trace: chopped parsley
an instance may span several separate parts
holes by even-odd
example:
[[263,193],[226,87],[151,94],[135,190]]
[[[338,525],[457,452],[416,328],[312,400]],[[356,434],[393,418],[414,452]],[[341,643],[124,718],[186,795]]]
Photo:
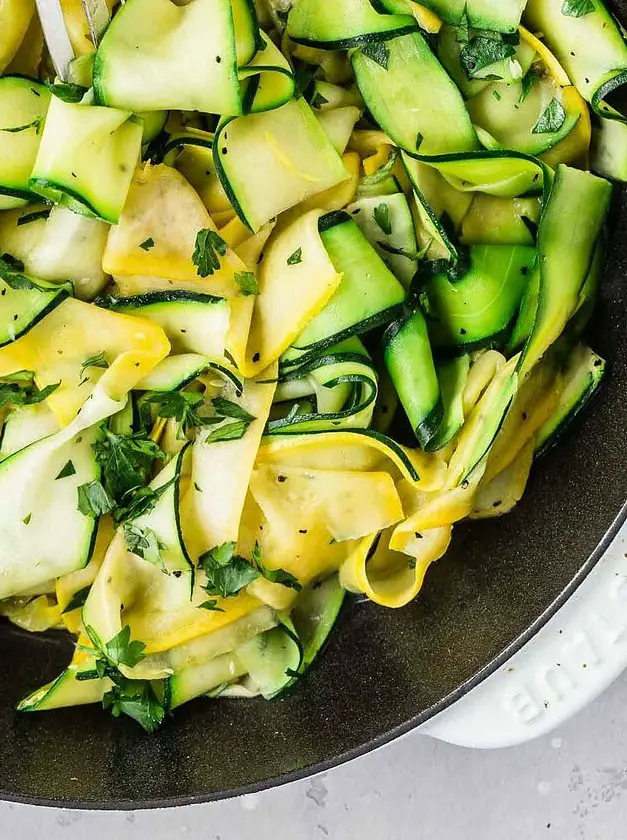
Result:
[[145,658],[145,644],[140,641],[131,641],[130,627],[126,625],[122,630],[103,646],[92,627],[86,625],[85,630],[97,650],[94,671],[77,672],[77,679],[82,680],[108,677],[114,684],[103,696],[103,709],[109,709],[115,718],[123,714],[135,720],[149,733],[154,732],[165,719],[165,708],[158,700],[150,681],[128,679],[119,672],[119,666],[132,668]]
[[302,248],[300,247],[296,250],[288,257],[287,262],[288,265],[293,265],[298,264],[302,262]]
[[579,18],[589,14],[595,12],[595,5],[593,0],[564,0],[561,11],[564,16]]
[[80,378],[82,379],[87,369],[93,367],[104,369],[108,368],[109,364],[105,357],[104,351],[103,351],[86,359],[81,365]]
[[283,585],[299,591],[301,586],[295,577],[283,569],[271,570],[264,565],[261,558],[261,551],[257,543],[253,549],[252,556],[250,564],[244,557],[235,553],[236,547],[235,542],[226,542],[204,553],[199,559],[199,566],[206,574],[207,582],[204,588],[208,595],[225,598],[235,595],[250,583],[262,577],[271,582]]
[[259,295],[259,289],[256,277],[253,272],[235,272],[234,277],[235,282],[244,296]]
[[142,487],[130,494],[130,500],[126,505],[117,508],[114,512],[114,518],[117,523],[135,519],[148,513],[152,510],[157,502],[175,481],[173,477],[171,480],[160,486],[154,489],[150,487]]
[[148,251],[154,247],[155,243],[154,239],[151,237],[149,237],[139,245],[140,248],[146,251]]
[[521,81],[521,92],[519,100],[519,104],[522,104],[526,99],[539,77],[538,72],[532,68],[527,73]]
[[478,72],[491,65],[515,55],[516,51],[513,45],[503,40],[501,36],[496,37],[497,33],[489,35],[477,35],[462,47],[460,54],[460,61],[469,79],[474,78]]
[[217,421],[208,415],[200,414],[198,410],[204,403],[204,398],[201,393],[188,391],[170,391],[155,393],[145,399],[142,404],[142,417],[146,422],[150,419],[147,413],[152,406],[156,406],[158,416],[167,419],[175,419],[178,423],[178,437],[183,437],[192,429],[205,425],[213,424]]
[[389,236],[392,232],[392,229],[389,217],[389,205],[383,202],[374,208],[373,215],[374,220],[383,233]]
[[199,557],[198,564],[205,574],[207,582],[204,588],[208,595],[225,598],[235,595],[259,576],[255,568],[242,556],[235,554],[236,542],[226,542],[207,551]]
[[532,134],[550,133],[554,133],[560,130],[563,126],[566,120],[566,113],[564,107],[558,100],[554,98],[547,107],[532,130]]
[[[145,644],[139,640],[131,641],[131,633],[130,626],[126,625],[103,646],[94,629],[86,624],[85,630],[96,650],[98,661],[104,660],[106,665],[116,669],[120,666],[133,667],[145,658]],[[104,676],[108,669],[97,666],[100,677]]]
[[319,91],[315,91],[314,95],[311,100],[310,104],[312,108],[316,109],[320,109],[324,104],[328,104],[329,100],[323,96]]
[[58,480],[75,475],[76,474],[76,470],[71,460],[68,460],[67,462],[58,474],[54,480]]
[[279,584],[295,590],[299,591],[303,588],[295,576],[283,569],[269,570],[263,563],[261,557],[261,549],[256,542],[252,554],[252,562],[261,576],[270,582]]
[[77,103],[81,101],[88,89],[85,87],[77,84],[67,83],[59,83],[55,84],[49,85],[49,89],[53,95],[65,102],[70,103]]
[[83,484],[78,487],[78,509],[82,514],[93,518],[97,518],[109,512],[113,509],[114,505],[100,481],[95,480],[90,482]]
[[163,572],[167,574],[167,568],[160,551],[165,547],[159,541],[157,536],[153,530],[149,528],[143,528],[130,521],[125,521],[123,525],[124,536],[128,550],[139,557],[157,567]]
[[388,69],[389,57],[389,50],[385,42],[381,41],[370,41],[362,45],[360,49],[363,54],[386,70]]
[[114,686],[103,696],[103,706],[105,710],[109,709],[114,717],[125,715],[133,719],[142,726],[146,732],[153,733],[161,724],[165,717],[165,708],[158,700],[154,692],[151,682],[147,680],[130,680],[118,675],[114,678]]
[[101,438],[94,443],[95,458],[102,469],[103,485],[109,497],[118,504],[122,504],[127,494],[143,486],[147,481],[154,461],[165,457],[159,446],[142,432],[129,435],[119,435],[112,432],[104,425]]
[[203,229],[197,233],[195,244],[195,248],[192,257],[192,262],[197,268],[197,274],[201,277],[207,277],[220,269],[220,256],[224,256],[227,251],[227,244],[223,238],[215,231],[208,229]]
[[[211,400],[215,415],[210,421],[221,424],[215,426],[204,439],[205,444],[215,442],[241,439],[251,424],[256,418],[236,403],[224,398],[217,397]],[[228,419],[234,422],[222,422]]]
[[40,390],[33,384],[33,373],[28,371],[22,371],[10,376],[2,377],[4,381],[0,381],[0,411],[5,408],[13,408],[40,403],[46,399],[58,388],[60,383],[51,384]]
[[70,600],[61,613],[64,614],[71,612],[76,609],[81,608],[86,602],[91,586],[87,586],[74,593]]
[[205,601],[198,605],[198,608],[207,610],[212,611],[225,612],[225,610],[217,605],[217,600],[213,599],[210,599]]

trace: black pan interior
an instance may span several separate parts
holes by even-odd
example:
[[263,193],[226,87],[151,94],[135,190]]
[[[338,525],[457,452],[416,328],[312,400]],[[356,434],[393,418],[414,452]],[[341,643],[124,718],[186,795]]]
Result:
[[[219,798],[266,786],[333,765],[385,741],[427,719],[488,672],[496,656],[529,635],[529,630],[598,558],[599,552],[589,559],[616,519],[627,497],[627,344],[625,280],[627,276],[627,190],[617,190],[611,216],[612,233],[607,273],[590,340],[595,349],[611,361],[610,375],[593,405],[560,445],[535,466],[526,496],[513,514],[500,520],[457,527],[453,546],[445,559],[432,567],[418,601],[401,611],[386,611],[370,603],[355,603],[346,613],[318,665],[290,695],[279,701],[196,701],[180,709],[158,734],[147,736],[132,721],[115,721],[96,707],[19,717],[12,706],[25,692],[54,677],[69,660],[70,646],[60,637],[37,638],[4,624],[0,628],[0,798],[44,804],[106,808],[151,807]],[[616,6],[627,18],[627,0]]]

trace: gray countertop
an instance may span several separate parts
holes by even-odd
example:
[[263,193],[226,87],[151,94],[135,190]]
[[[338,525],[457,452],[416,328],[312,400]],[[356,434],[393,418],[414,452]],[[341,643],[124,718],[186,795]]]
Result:
[[0,803],[0,837],[4,840],[28,840],[40,834],[48,840],[201,840],[372,840],[584,840],[626,840],[627,831],[627,675],[623,676],[598,700],[553,734],[519,747],[504,750],[474,751],[439,743],[415,732],[385,748],[323,775],[274,790],[226,802],[162,811],[126,813],[71,812]]

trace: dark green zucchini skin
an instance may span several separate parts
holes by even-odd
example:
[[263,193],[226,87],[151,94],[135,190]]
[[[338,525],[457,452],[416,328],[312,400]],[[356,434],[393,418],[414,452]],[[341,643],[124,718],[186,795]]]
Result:
[[437,263],[424,267],[414,281],[414,291],[418,294],[428,320],[430,339],[436,353],[464,352],[488,347],[501,348],[506,345],[516,322],[529,281],[533,274],[536,252],[534,246],[516,245],[473,245],[456,266],[450,267]]
[[432,353],[425,318],[419,308],[406,317],[391,324],[384,334],[382,342],[385,363],[398,395],[420,445],[426,450],[437,433],[444,416],[439,384]]

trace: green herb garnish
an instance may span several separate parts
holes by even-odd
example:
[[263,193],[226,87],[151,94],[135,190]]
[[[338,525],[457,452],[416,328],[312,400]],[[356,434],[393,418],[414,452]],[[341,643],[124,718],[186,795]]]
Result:
[[549,133],[554,133],[560,130],[563,126],[566,120],[566,113],[564,107],[555,97],[549,104],[532,130],[532,134]]
[[521,92],[519,100],[519,104],[522,104],[526,99],[534,85],[539,78],[539,74],[532,68],[528,72],[521,81]]
[[120,666],[132,668],[145,658],[145,644],[139,640],[131,641],[130,627],[126,624],[119,633],[103,646],[93,628],[86,624],[85,630],[95,648],[96,661],[94,670],[89,672],[77,672],[77,679],[109,678],[113,683],[113,687],[103,696],[103,709],[109,709],[115,718],[123,714],[135,720],[149,733],[154,732],[163,721],[166,711],[156,697],[151,682],[146,680],[132,680],[125,677],[118,671]]
[[97,518],[111,511],[114,505],[100,481],[95,480],[88,483],[83,484],[78,487],[78,509],[83,515]]
[[144,485],[148,479],[154,461],[165,457],[159,446],[144,433],[137,433],[130,435],[117,435],[103,425],[101,438],[94,443],[94,449],[98,463],[102,468],[104,488],[111,499],[118,504],[122,504],[127,494]]
[[389,236],[392,232],[392,229],[389,217],[389,208],[387,203],[381,203],[374,208],[373,215],[374,220],[383,233]]
[[67,83],[59,83],[55,84],[49,85],[49,89],[53,95],[65,102],[70,103],[77,103],[81,101],[88,89],[85,87],[77,84]]
[[198,562],[199,567],[205,572],[207,582],[204,588],[209,595],[225,598],[235,595],[259,576],[257,570],[242,556],[235,554],[236,542],[226,542],[209,550],[200,556]]
[[315,109],[320,109],[324,104],[328,104],[329,100],[325,98],[322,94],[316,91],[310,103],[311,107]]
[[288,265],[293,265],[298,264],[302,262],[302,249],[300,247],[296,250],[288,257],[287,262]]
[[104,369],[108,369],[109,364],[105,357],[104,351],[103,351],[86,359],[81,365],[80,378],[82,379],[87,369],[93,367]]
[[259,289],[256,277],[253,272],[235,272],[234,277],[235,282],[244,296],[259,295]]
[[[13,408],[36,404],[40,403],[46,399],[59,387],[60,383],[51,384],[40,390],[35,387],[32,383],[33,373],[24,371],[2,378],[7,381],[0,382],[0,411],[5,408]],[[30,375],[30,379],[14,379],[21,374],[26,374]]]
[[389,57],[389,50],[385,42],[381,41],[371,41],[365,43],[360,47],[362,54],[366,56],[378,64],[386,70],[388,69]]
[[478,72],[498,62],[515,55],[516,51],[513,45],[503,40],[501,36],[496,37],[497,32],[490,36],[482,35],[475,36],[460,50],[460,61],[469,79],[474,78]]
[[160,543],[157,536],[153,530],[149,528],[143,528],[130,521],[125,521],[123,525],[124,536],[128,550],[132,553],[155,566],[163,572],[167,574],[167,568],[160,552],[164,546]]
[[589,14],[595,12],[595,4],[590,0],[564,0],[561,11],[564,16],[579,18]]
[[215,231],[208,229],[203,229],[197,233],[195,244],[195,248],[192,257],[192,262],[197,268],[197,274],[201,277],[207,277],[220,269],[220,261],[219,257],[225,255],[227,251],[227,244],[223,238]]
[[67,462],[58,474],[54,480],[58,480],[75,475],[76,474],[76,470],[71,460],[68,460]]
[[87,586],[74,593],[70,600],[62,612],[64,614],[71,612],[76,609],[81,608],[86,602],[91,586]]

